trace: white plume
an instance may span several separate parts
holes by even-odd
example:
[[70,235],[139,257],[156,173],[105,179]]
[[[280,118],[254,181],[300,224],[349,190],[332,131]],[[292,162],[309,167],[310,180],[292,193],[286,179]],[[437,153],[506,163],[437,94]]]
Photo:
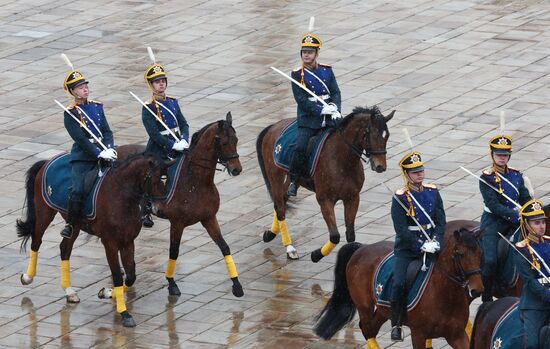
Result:
[[413,148],[413,144],[408,131],[407,128],[404,128],[402,129],[405,136],[405,138],[411,149]]
[[500,130],[503,134],[505,130],[505,113],[506,112],[502,111],[500,113]]
[[147,50],[150,58],[153,64],[156,64],[156,60],[152,49],[150,48],[152,47],[147,47]]
[[73,65],[67,56],[63,53],[62,52],[61,57],[64,61],[71,69],[73,72],[74,70],[74,69]]
[[532,184],[529,178],[525,174],[523,177],[525,186],[527,189],[531,197],[534,198],[534,189]]
[[314,29],[315,17],[311,16],[309,21],[308,32],[310,32],[310,34],[313,30]]

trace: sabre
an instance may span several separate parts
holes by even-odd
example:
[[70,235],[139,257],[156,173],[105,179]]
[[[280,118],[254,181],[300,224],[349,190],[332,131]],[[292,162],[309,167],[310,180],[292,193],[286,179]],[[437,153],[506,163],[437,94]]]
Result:
[[[535,266],[531,261],[516,248],[514,244],[509,241],[506,237],[499,232],[497,232],[501,237],[503,239],[519,254],[536,270],[537,270],[542,277],[549,283],[550,283],[550,278],[546,276],[537,268]],[[544,261],[533,249],[531,249],[537,256],[541,261],[546,268],[548,269],[548,267]]]
[[[426,232],[421,225],[414,216],[410,216],[414,222],[419,228],[420,230],[428,240],[428,241],[432,241],[432,239]],[[395,194],[386,184],[387,183],[382,182],[381,184],[385,186],[392,194],[392,196],[407,213],[408,211],[408,210],[404,204],[399,200]]]
[[169,133],[175,140],[177,142],[181,140],[174,134],[174,133],[158,116],[158,115],[153,112],[139,97],[130,91],[128,92],[144,107],[154,116],[157,121],[161,123],[161,124]]
[[469,174],[473,176],[479,180],[481,182],[485,184],[490,188],[502,195],[505,198],[515,205],[517,208],[521,209],[521,205],[520,205],[515,201],[513,200],[508,196],[504,193],[502,193],[496,188],[479,176],[473,173],[467,169],[461,166],[460,167],[460,168]]
[[91,135],[94,139],[103,149],[103,150],[107,150],[108,149],[96,135],[83,123],[61,103],[55,99],[54,100],[55,104],[56,103],[66,112],[83,128]]
[[313,97],[324,106],[328,105],[325,101],[310,90],[280,70],[274,67],[271,67],[271,69],[280,74],[305,91],[310,95]]

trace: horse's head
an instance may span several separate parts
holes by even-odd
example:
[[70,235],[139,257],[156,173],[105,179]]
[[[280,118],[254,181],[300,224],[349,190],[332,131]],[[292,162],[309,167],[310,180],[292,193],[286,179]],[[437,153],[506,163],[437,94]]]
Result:
[[238,140],[235,129],[232,126],[232,117],[231,112],[228,112],[225,120],[219,120],[217,123],[217,129],[215,139],[215,150],[219,163],[226,167],[230,175],[235,176],[239,175],[242,171],[242,167],[239,159],[239,155],[237,151],[237,146]]
[[148,160],[148,167],[147,171],[143,180],[143,190],[144,194],[154,199],[159,198],[164,198],[166,195],[167,188],[166,184],[168,179],[168,168],[175,163],[175,160],[166,161],[161,159],[154,156],[149,156],[147,160]]
[[468,295],[473,298],[478,297],[484,290],[481,274],[482,252],[481,247],[472,233],[465,229],[460,229],[455,231],[446,242],[447,246],[442,254],[450,254],[452,266],[449,266],[449,277],[456,282],[468,290]]
[[394,117],[395,110],[386,116],[383,115],[377,106],[373,106],[370,110],[369,108],[356,107],[351,114],[346,117],[342,124],[344,126],[350,123],[351,119],[360,120],[360,131],[358,139],[351,141],[354,143],[358,142],[357,145],[370,161],[371,169],[379,173],[384,172],[387,166],[386,161],[386,145],[390,134],[386,123]]

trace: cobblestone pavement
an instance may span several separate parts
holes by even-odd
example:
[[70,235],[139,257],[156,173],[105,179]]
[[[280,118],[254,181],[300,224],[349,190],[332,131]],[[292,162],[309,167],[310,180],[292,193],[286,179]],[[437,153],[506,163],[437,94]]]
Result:
[[[320,61],[333,64],[342,91],[344,115],[355,106],[378,104],[385,113],[395,108],[388,148],[389,170],[379,175],[367,169],[356,226],[358,241],[365,243],[393,239],[389,213],[390,197],[379,184],[384,179],[393,189],[402,185],[397,162],[406,149],[400,127],[407,127],[427,163],[427,177],[440,187],[449,219],[478,219],[483,209],[476,181],[457,168],[462,165],[476,172],[489,164],[487,141],[497,128],[500,110],[507,111],[507,128],[515,140],[512,166],[523,169],[535,185],[537,195],[548,202],[550,191],[548,149],[550,142],[550,77],[550,6],[547,1],[467,0],[354,1],[350,0],[322,1],[225,0],[147,1],[0,0],[0,49],[0,135],[0,348],[87,348],[362,348],[365,342],[355,320],[328,343],[317,338],[311,331],[313,320],[331,293],[335,253],[315,265],[309,260],[309,252],[321,246],[329,236],[313,194],[301,190],[287,221],[302,259],[289,263],[278,240],[264,245],[260,234],[271,222],[272,207],[260,174],[255,153],[255,138],[265,126],[296,113],[289,83],[269,70],[269,65],[288,71],[299,64],[299,38],[306,32],[309,15],[317,16],[317,34],[324,40]],[[238,178],[220,172],[215,178],[223,201],[218,217],[225,237],[232,250],[245,291],[244,298],[233,298],[222,255],[200,225],[185,230],[176,272],[182,295],[177,299],[169,298],[163,273],[168,256],[169,235],[167,222],[157,219],[153,229],[143,229],[136,242],[138,279],[128,296],[128,307],[139,325],[134,329],[122,328],[113,303],[96,298],[99,288],[110,285],[110,275],[101,243],[95,238],[79,237],[71,259],[72,280],[83,302],[69,306],[60,287],[59,250],[61,220],[58,216],[45,235],[38,263],[38,274],[32,285],[22,286],[18,278],[26,268],[29,255],[21,254],[14,226],[22,211],[25,171],[38,159],[45,159],[70,148],[71,143],[62,123],[62,112],[52,100],[67,100],[61,85],[67,69],[58,55],[64,51],[89,79],[92,98],[103,101],[117,144],[144,143],[147,138],[140,119],[140,107],[126,91],[130,90],[145,98],[148,94],[142,75],[149,62],[145,47],[151,45],[169,75],[169,94],[177,97],[193,132],[231,111],[239,138],[239,151],[244,170]],[[382,329],[378,340],[382,347],[407,348],[410,342],[391,345],[388,323]],[[336,208],[342,233],[343,217],[341,204]],[[435,349],[447,346],[436,339]]]

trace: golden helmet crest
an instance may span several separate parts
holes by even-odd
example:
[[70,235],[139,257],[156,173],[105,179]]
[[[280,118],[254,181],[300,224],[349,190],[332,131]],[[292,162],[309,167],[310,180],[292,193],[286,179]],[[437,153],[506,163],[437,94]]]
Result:
[[144,78],[149,84],[156,80],[164,78],[165,79],[167,79],[167,75],[166,75],[164,67],[162,65],[155,63],[147,68],[146,72],[145,70]]
[[71,70],[73,71],[69,72],[64,80],[64,84],[63,85],[65,90],[69,91],[83,84],[87,84],[88,82],[80,71],[76,70]]

